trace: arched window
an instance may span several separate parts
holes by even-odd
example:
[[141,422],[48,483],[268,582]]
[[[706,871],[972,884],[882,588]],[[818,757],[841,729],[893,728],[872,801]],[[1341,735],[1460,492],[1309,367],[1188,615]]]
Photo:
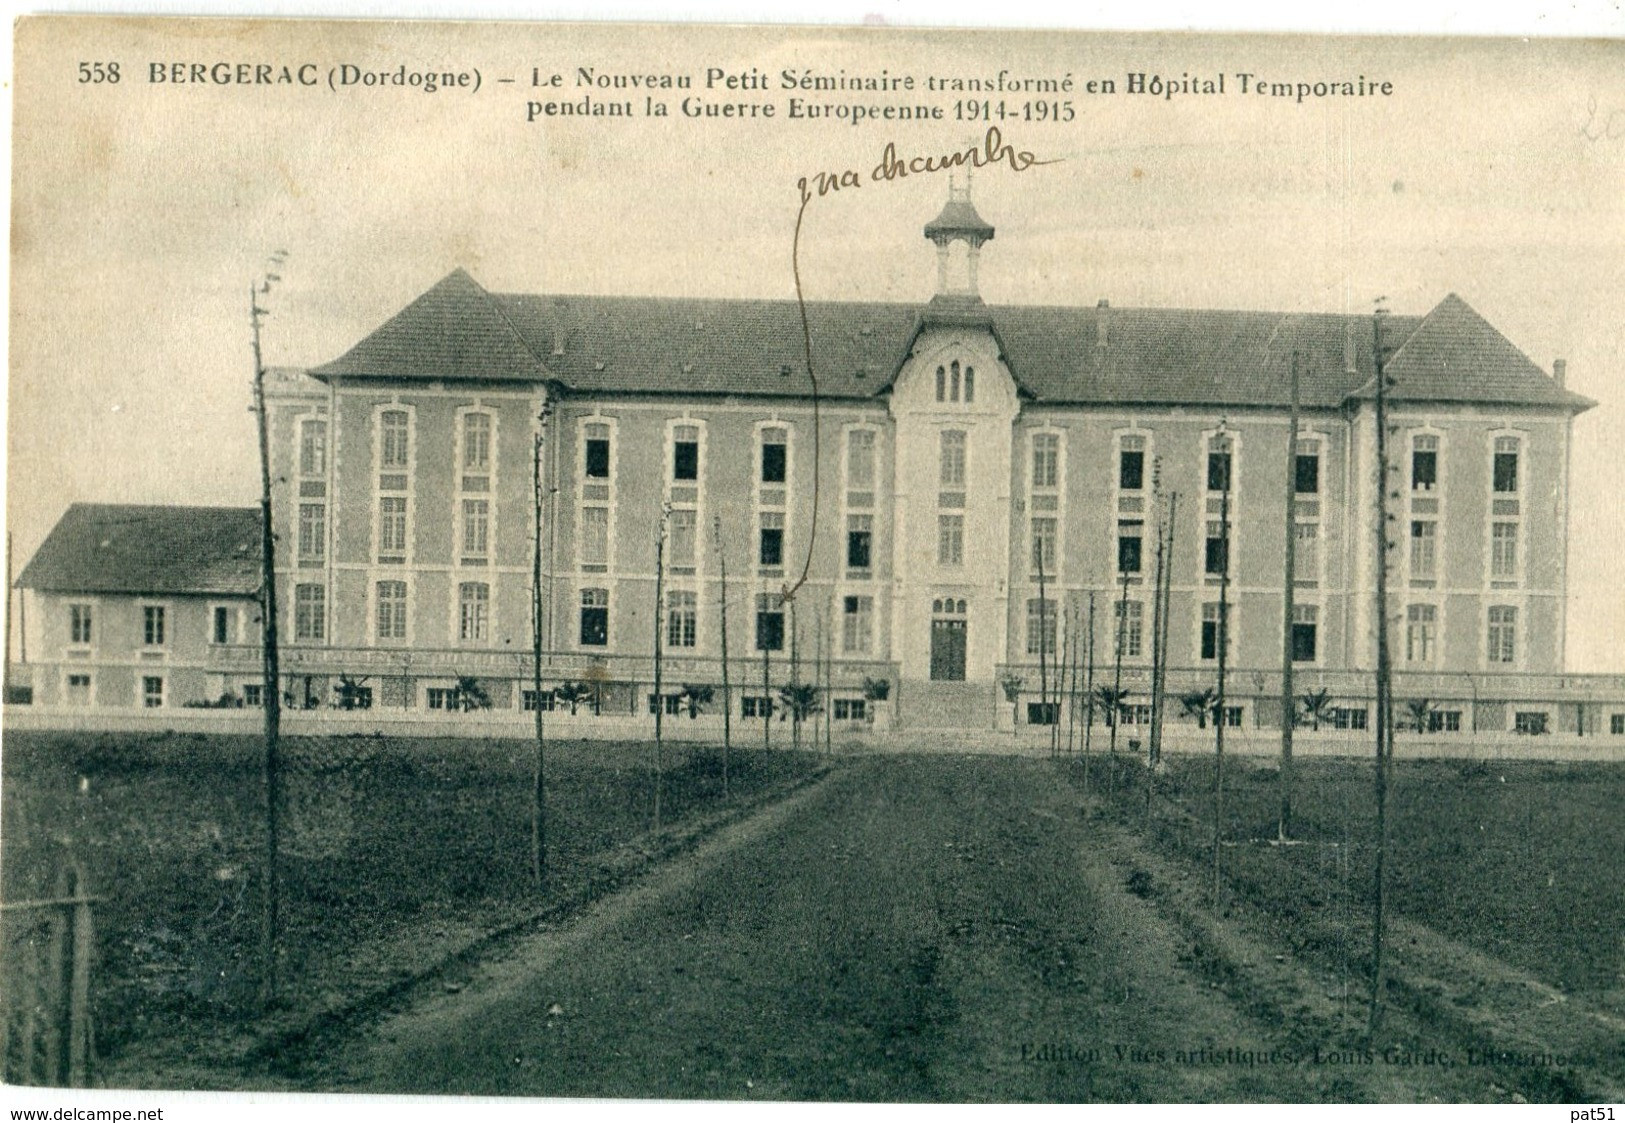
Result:
[[959,362],[955,360],[951,364],[950,401],[957,402],[960,400],[960,393],[961,371]]
[[943,366],[939,366],[936,371],[936,399],[939,403],[945,401],[946,375],[946,371]]
[[975,386],[974,377],[974,368],[967,365],[964,374],[964,401],[968,404],[974,402],[974,390]]

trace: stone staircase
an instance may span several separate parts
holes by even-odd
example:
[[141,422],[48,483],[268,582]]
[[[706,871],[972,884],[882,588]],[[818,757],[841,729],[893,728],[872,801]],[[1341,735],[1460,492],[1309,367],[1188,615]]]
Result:
[[942,682],[926,680],[902,680],[898,698],[898,728],[913,731],[986,731],[994,728],[997,713],[996,706],[1003,703],[997,684],[970,682]]

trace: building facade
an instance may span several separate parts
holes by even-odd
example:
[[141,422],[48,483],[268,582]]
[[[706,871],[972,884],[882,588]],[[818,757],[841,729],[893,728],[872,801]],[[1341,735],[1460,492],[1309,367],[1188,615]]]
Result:
[[[834,716],[855,722],[882,707],[903,726],[973,728],[1056,717],[1057,674],[1123,683],[1131,722],[1148,699],[1158,560],[1169,569],[1168,692],[1212,687],[1224,644],[1232,724],[1278,725],[1281,658],[1289,628],[1298,683],[1336,696],[1327,719],[1359,729],[1367,719],[1375,654],[1377,347],[1390,379],[1390,631],[1398,697],[1428,698],[1439,731],[1625,732],[1615,686],[1564,675],[1568,460],[1574,416],[1592,405],[1528,359],[1454,294],[1423,315],[1373,317],[1150,309],[987,306],[976,290],[977,259],[995,232],[959,194],[925,230],[940,257],[938,292],[922,305],[814,303],[779,302],[492,294],[458,269],[338,359],[304,372],[279,372],[269,391],[284,663],[299,699],[330,700],[340,677],[365,682],[372,706],[429,710],[455,705],[458,680],[477,679],[497,709],[528,708],[534,571],[539,563],[545,684],[587,684],[595,711],[649,712],[657,629],[668,697],[690,684],[722,686],[725,617],[731,707],[756,717],[791,676],[811,683],[826,662]],[[1282,617],[1288,525],[1296,553],[1293,620]],[[256,682],[257,653],[249,643],[235,653],[238,692]],[[1288,433],[1294,367],[1302,406],[1297,433]]]

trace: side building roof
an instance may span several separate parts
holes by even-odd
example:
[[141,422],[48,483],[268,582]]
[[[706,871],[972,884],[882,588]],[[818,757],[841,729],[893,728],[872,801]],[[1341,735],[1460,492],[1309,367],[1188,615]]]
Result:
[[260,514],[257,508],[236,508],[74,503],[67,510],[17,579],[18,586],[43,592],[146,595],[254,595],[260,588]]
[[[1335,409],[1374,386],[1373,333],[1369,316],[1182,309],[1034,306],[939,307],[940,298],[928,304],[811,301],[805,308],[818,392],[832,398],[866,398],[887,392],[921,329],[936,321],[987,323],[1024,394],[1040,402],[1285,407],[1296,353],[1303,405]],[[800,308],[796,301],[510,294],[490,293],[459,268],[342,356],[310,372],[319,379],[554,381],[575,392],[699,395],[798,396],[810,393]],[[1453,293],[1425,316],[1388,316],[1383,325],[1395,400],[1481,402],[1584,410],[1596,403],[1564,389]]]

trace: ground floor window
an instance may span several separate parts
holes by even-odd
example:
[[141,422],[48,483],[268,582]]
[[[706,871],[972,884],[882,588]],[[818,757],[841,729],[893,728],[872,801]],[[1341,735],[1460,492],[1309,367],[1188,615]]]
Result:
[[[527,712],[535,712],[537,708],[537,692],[526,688],[522,693],[522,711]],[[548,712],[555,710],[555,696],[553,692],[544,689],[541,694],[541,711]]]
[[1226,726],[1232,728],[1240,728],[1242,724],[1243,707],[1239,706],[1226,706],[1224,709],[1224,718]]
[[1429,712],[1427,720],[1428,729],[1429,733],[1457,732],[1461,730],[1462,711],[1446,710]]
[[1520,711],[1515,713],[1514,722],[1514,732],[1521,734],[1527,734],[1536,735],[1548,733],[1548,714],[1543,711]]
[[159,676],[144,676],[142,680],[142,694],[143,706],[149,708],[156,708],[164,706],[164,679]]
[[839,721],[852,720],[863,720],[866,716],[866,699],[834,699],[833,704],[833,713],[834,719]]
[[68,674],[67,679],[67,700],[72,704],[86,704],[90,701],[91,683],[91,676],[87,674]]
[[761,696],[741,696],[741,716],[747,718],[765,718],[771,716],[773,709],[773,703],[771,697]]
[[1610,717],[1610,733],[1613,735],[1625,735],[1625,714],[1612,714]]
[[1149,725],[1151,721],[1151,715],[1152,707],[1148,704],[1134,703],[1120,705],[1119,714],[1121,723],[1127,725]]
[[[668,694],[664,696],[665,704],[664,710],[666,715],[676,715],[682,712],[682,696],[678,694]],[[650,693],[648,697],[648,712],[654,714],[657,710],[657,700],[660,696]]]
[[1054,725],[1058,723],[1059,713],[1059,704],[1052,702],[1028,702],[1027,707],[1027,722],[1031,725]]
[[426,692],[427,707],[429,710],[454,711],[458,709],[458,690],[454,687],[429,687]]
[[1332,728],[1342,730],[1364,730],[1368,728],[1368,710],[1364,707],[1336,707],[1330,711],[1328,723]]
[[264,693],[263,684],[257,683],[248,683],[243,686],[244,705],[250,707],[261,707],[264,703]]

